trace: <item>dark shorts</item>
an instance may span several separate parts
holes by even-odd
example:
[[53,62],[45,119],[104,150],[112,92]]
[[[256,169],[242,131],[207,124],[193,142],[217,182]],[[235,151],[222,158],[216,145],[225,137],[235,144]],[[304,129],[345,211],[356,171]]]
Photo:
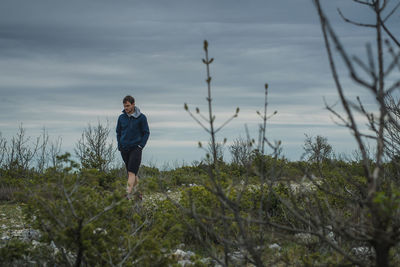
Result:
[[142,151],[142,149],[138,147],[135,148],[129,151],[121,151],[121,155],[126,167],[127,171],[130,172],[134,173],[136,176],[138,173],[139,167],[141,163]]

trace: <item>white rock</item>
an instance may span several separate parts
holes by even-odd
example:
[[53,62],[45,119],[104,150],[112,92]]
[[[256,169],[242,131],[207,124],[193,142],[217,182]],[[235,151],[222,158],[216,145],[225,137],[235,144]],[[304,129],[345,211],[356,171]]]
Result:
[[54,255],[55,254],[58,254],[59,250],[55,244],[53,240],[52,240],[50,244],[50,246],[53,250]]
[[26,230],[16,230],[12,231],[12,236],[15,237],[20,237],[24,234],[22,233]]
[[189,259],[194,256],[195,256],[195,253],[191,251],[187,251],[186,253],[186,257],[190,258]]
[[235,266],[240,265],[244,263],[245,257],[242,252],[238,251],[233,251],[235,252],[229,253],[229,256],[233,262],[233,263]]
[[351,252],[358,257],[367,257],[372,255],[373,251],[368,247],[354,247],[356,248],[352,248]]
[[57,249],[57,247],[54,242],[53,239],[50,244],[50,245],[53,249]]
[[96,228],[97,229],[93,230],[93,234],[107,234],[107,230],[106,230],[102,228],[98,228],[100,227]]
[[184,259],[186,255],[186,252],[180,249],[178,249],[172,254],[174,255],[180,259]]
[[212,258],[208,257],[206,258],[204,258],[200,259],[200,262],[204,264],[209,264],[214,260]]
[[275,243],[268,246],[270,247],[268,248],[272,249],[276,249],[280,250],[281,248],[279,244]]
[[332,231],[328,233],[327,236],[327,237],[331,242],[336,243],[337,243],[335,237],[335,235]]
[[312,235],[308,233],[298,233],[293,236],[297,239],[297,240],[305,244],[310,244],[314,243],[318,241],[318,237]]
[[31,242],[33,246],[34,247],[36,247],[41,243],[35,240],[31,240],[33,241]]
[[189,260],[185,260],[187,259],[178,261],[178,264],[181,266],[185,266],[183,267],[187,266],[190,266],[194,264]]

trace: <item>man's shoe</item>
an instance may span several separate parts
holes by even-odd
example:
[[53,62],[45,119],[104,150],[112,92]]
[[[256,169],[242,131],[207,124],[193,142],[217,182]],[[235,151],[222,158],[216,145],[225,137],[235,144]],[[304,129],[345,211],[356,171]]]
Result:
[[133,194],[131,193],[127,193],[125,197],[126,197],[127,200],[132,200],[133,198]]
[[143,197],[141,192],[139,191],[137,191],[135,195],[136,200],[141,201],[142,201],[142,199]]

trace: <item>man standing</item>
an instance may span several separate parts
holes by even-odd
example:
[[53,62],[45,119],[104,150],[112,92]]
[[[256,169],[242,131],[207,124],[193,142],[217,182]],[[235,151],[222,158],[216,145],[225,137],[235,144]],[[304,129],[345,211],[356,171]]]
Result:
[[137,193],[138,200],[142,200],[142,196],[140,192],[138,192],[137,187],[139,181],[138,176],[138,172],[141,161],[142,154],[142,150],[145,146],[150,134],[146,116],[140,112],[139,108],[135,106],[135,99],[129,95],[123,98],[123,103],[124,109],[118,119],[116,130],[117,135],[118,149],[121,153],[122,158],[125,164],[128,174],[127,198],[131,199],[133,193]]

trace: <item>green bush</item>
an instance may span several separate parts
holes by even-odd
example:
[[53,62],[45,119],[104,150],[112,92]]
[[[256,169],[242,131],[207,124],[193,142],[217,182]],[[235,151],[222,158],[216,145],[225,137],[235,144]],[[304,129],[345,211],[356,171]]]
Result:
[[185,220],[183,212],[169,199],[156,199],[152,201],[151,205],[147,206],[147,210],[148,218],[150,218],[150,222],[147,226],[145,230],[148,231],[149,235],[165,249],[172,249],[178,245],[186,242],[187,237],[191,233],[187,230],[184,219]]
[[[165,262],[164,256],[160,251],[160,247],[155,245],[153,238],[143,231],[143,225],[147,223],[139,216],[133,216],[139,212],[132,203],[124,199],[125,188],[119,184],[120,190],[106,191],[102,186],[100,178],[108,176],[95,170],[84,170],[75,174],[61,173],[50,182],[45,183],[40,187],[33,188],[29,191],[27,204],[24,210],[27,219],[34,228],[42,232],[41,241],[47,244],[53,242],[59,250],[71,254],[76,264],[79,261],[91,266],[109,265],[109,260],[116,264],[128,256],[125,266],[133,266],[134,261],[141,258],[141,262]],[[116,184],[110,184],[110,188],[117,188]],[[62,257],[61,262],[66,260]]]
[[171,188],[175,188],[183,185],[194,184],[198,184],[208,179],[207,173],[202,166],[198,167],[185,166],[169,171],[165,171],[160,175],[163,182],[166,187]]
[[25,255],[29,248],[30,247],[28,243],[21,241],[17,239],[12,239],[5,243],[6,244],[0,248],[0,257],[2,260],[2,264],[12,263],[17,261],[19,260],[23,260]]

